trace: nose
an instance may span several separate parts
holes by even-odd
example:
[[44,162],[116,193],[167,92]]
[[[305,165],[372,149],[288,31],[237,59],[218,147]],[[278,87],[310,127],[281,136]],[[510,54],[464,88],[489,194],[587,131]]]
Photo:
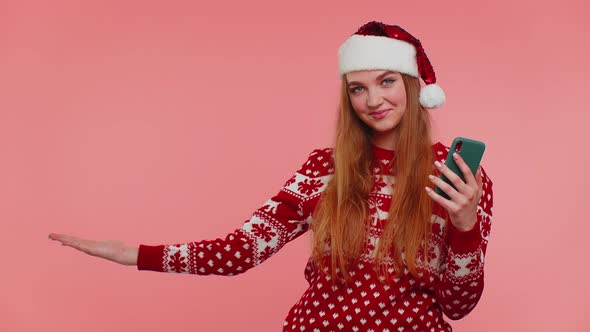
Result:
[[381,94],[377,91],[368,91],[367,96],[367,103],[368,107],[373,108],[378,106],[382,103],[383,99]]

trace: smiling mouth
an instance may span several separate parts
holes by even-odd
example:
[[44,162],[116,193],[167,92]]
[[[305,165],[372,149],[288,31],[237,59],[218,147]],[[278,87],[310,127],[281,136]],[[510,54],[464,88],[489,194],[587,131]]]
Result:
[[391,110],[392,109],[387,109],[385,110],[375,111],[368,114],[373,115],[379,115],[383,113]]
[[391,110],[382,110],[384,111],[370,113],[371,116],[375,119],[381,119],[385,117],[389,112]]

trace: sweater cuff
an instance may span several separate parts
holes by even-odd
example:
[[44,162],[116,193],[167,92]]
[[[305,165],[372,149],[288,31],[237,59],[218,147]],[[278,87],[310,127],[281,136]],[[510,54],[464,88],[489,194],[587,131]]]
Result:
[[157,271],[162,272],[162,264],[164,245],[153,246],[143,245],[140,244],[139,247],[137,263],[137,270],[146,270]]
[[477,220],[472,229],[466,231],[462,231],[458,229],[451,223],[450,224],[448,236],[449,236],[450,247],[454,253],[467,253],[475,251],[479,246],[481,244],[482,238],[480,230],[480,223],[481,225],[480,215],[478,215]]

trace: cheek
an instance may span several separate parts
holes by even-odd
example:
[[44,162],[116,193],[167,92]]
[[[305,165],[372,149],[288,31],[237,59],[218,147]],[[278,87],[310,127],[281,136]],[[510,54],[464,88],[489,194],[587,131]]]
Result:
[[406,104],[406,96],[404,88],[403,87],[401,88],[392,90],[390,94],[388,95],[389,97],[390,102],[394,103],[394,104],[402,106]]
[[403,82],[399,82],[399,84],[397,84],[388,91],[386,97],[389,102],[393,104],[400,105],[405,105],[406,103],[406,90],[404,86]]
[[360,115],[366,111],[366,107],[361,100],[361,98],[357,98],[353,97],[349,100],[351,100],[351,104],[355,113],[360,116]]

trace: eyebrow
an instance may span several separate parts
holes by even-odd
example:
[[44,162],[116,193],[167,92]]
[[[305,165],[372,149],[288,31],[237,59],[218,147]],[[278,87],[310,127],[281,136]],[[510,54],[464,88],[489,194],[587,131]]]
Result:
[[[396,73],[393,71],[388,71],[380,75],[376,78],[376,82],[377,81],[381,79],[385,76],[392,73]],[[352,82],[348,82],[348,87],[349,87],[354,84],[362,84],[362,83],[354,81],[350,81]]]

